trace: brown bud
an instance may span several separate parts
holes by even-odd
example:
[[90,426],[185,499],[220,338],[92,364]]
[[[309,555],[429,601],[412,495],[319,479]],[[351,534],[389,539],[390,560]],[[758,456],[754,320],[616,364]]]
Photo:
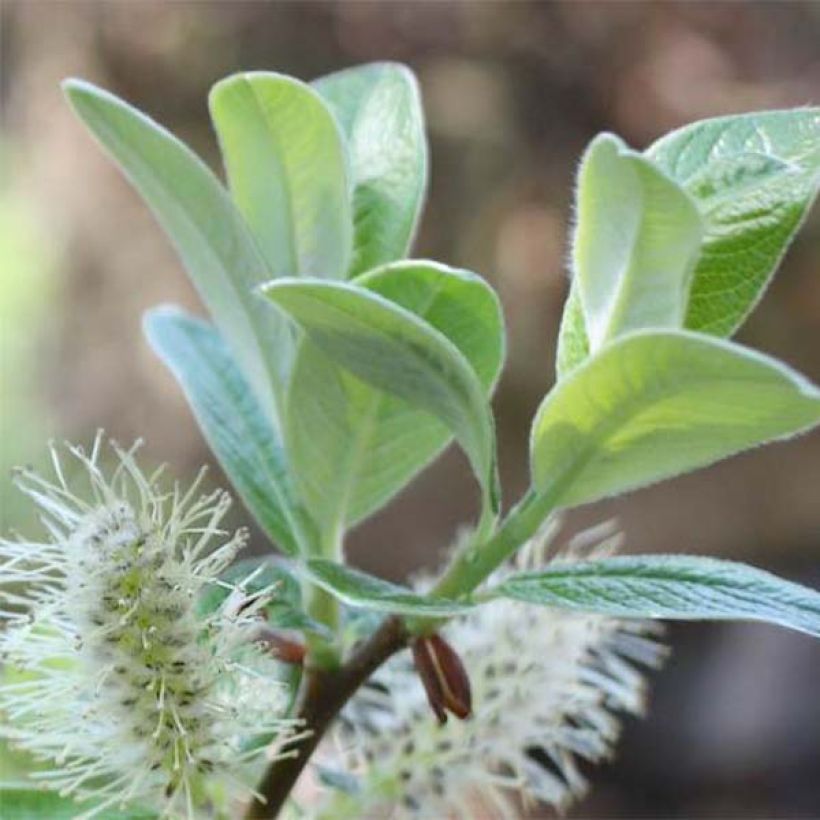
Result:
[[461,660],[453,648],[437,634],[418,638],[413,641],[412,650],[415,666],[423,684],[430,704],[441,725],[447,722],[447,711],[464,720],[471,715],[471,690],[468,675]]
[[299,665],[303,664],[306,652],[305,645],[265,626],[261,628],[256,640],[259,643],[264,645],[277,659],[286,664]]

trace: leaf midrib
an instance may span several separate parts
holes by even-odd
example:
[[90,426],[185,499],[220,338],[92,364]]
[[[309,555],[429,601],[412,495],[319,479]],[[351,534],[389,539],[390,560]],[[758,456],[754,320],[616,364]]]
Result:
[[[376,420],[379,416],[385,392],[369,385],[364,385],[374,392],[368,410],[366,422],[357,434],[354,441],[355,446],[350,452],[348,460],[348,471],[344,474],[350,477],[337,514],[337,524],[346,523],[348,519],[350,503],[355,489],[359,483],[359,472],[364,462],[364,456],[371,448],[373,434],[376,428]],[[444,288],[444,284],[441,280],[434,285],[432,291],[421,310],[412,312],[420,318],[424,318]]]
[[281,141],[269,123],[260,97],[248,75],[243,75],[243,81],[249,89],[253,103],[259,114],[263,126],[263,130],[269,137],[275,148],[271,155],[280,172],[280,177],[285,194],[285,220],[288,238],[288,264],[295,274],[302,274],[300,259],[298,239],[293,216],[293,191],[291,178],[281,158],[283,153]]
[[[603,449],[602,444],[609,441],[612,434],[645,410],[653,408],[663,400],[675,398],[694,384],[707,386],[714,383],[725,384],[728,379],[711,376],[707,379],[695,379],[691,377],[684,382],[677,382],[667,391],[667,384],[659,385],[650,390],[647,402],[639,405],[639,397],[632,395],[621,411],[607,414],[606,421],[592,429],[603,432],[599,435],[595,435],[594,439],[564,471],[560,476],[548,485],[541,488],[540,493],[546,493],[551,485],[564,484],[566,489],[558,497],[556,502],[560,504],[561,498],[571,486],[571,482],[583,471],[599,450]],[[738,378],[732,375],[731,382],[736,383],[755,383],[760,380],[752,377]],[[577,378],[579,368],[572,373],[571,378]],[[590,438],[589,433],[585,433],[584,438]],[[639,484],[635,488],[645,485]]]
[[[704,570],[700,573],[695,569],[679,569],[673,566],[671,571],[664,572],[657,566],[641,565],[640,556],[628,563],[624,561],[623,566],[603,566],[598,562],[591,562],[586,566],[578,564],[577,568],[551,569],[523,573],[510,578],[500,584],[497,590],[513,589],[520,584],[528,586],[542,584],[548,587],[551,581],[567,583],[577,582],[583,584],[605,583],[610,580],[627,584],[645,582],[664,585],[681,584],[690,590],[694,586],[706,587],[744,602],[754,607],[760,599],[754,597],[754,587],[758,579],[754,579],[744,588],[725,578],[705,575],[710,566],[720,573],[732,569],[742,570],[744,566],[730,562],[730,567],[702,556],[669,555],[670,563],[674,563],[675,559],[695,558],[704,562]],[[790,581],[771,576],[776,585],[794,586],[793,592],[800,600],[799,608],[820,616],[820,603],[805,599],[804,589]],[[788,600],[782,601],[766,597],[762,606],[769,612],[787,615],[798,605]],[[558,597],[568,597],[559,590],[548,590]],[[682,598],[687,597],[672,589],[672,594]],[[625,606],[629,605],[615,600],[616,605]]]
[[[190,216],[183,200],[177,195],[173,186],[166,185],[142,151],[138,147],[132,148],[127,139],[122,136],[121,129],[110,122],[104,112],[98,119],[98,129],[112,137],[126,155],[136,159],[136,163],[155,190],[160,190],[173,203],[176,214],[200,238],[202,246],[208,248],[211,257],[216,260],[219,268],[226,270],[216,246],[207,232],[201,229],[196,219]],[[262,272],[271,275],[266,262],[262,256],[251,233],[230,197],[210,168],[192,151],[172,134],[154,122],[150,121],[151,132],[156,132],[170,145],[198,169],[219,198],[232,210],[237,225],[257,257]],[[227,275],[224,279],[242,307],[252,326],[260,332],[249,333],[255,349],[269,377],[275,394],[279,376],[259,340],[262,333],[249,296],[252,291],[241,288],[233,276]],[[127,169],[127,164],[121,163],[122,172],[139,188],[138,182]],[[96,96],[86,97],[95,109],[100,110]],[[154,206],[149,201],[148,206],[162,224],[162,220]],[[182,250],[173,235],[169,234],[170,241],[177,249]],[[147,125],[140,119],[140,126]],[[198,282],[198,277],[194,275],[194,281]]]
[[[483,389],[468,360],[453,342],[441,331],[425,323],[411,311],[387,299],[374,291],[368,293],[394,310],[400,311],[413,329],[412,337],[402,336],[401,340],[411,352],[417,364],[437,382],[442,381],[442,372],[427,353],[426,344],[418,338],[427,334],[437,337],[436,344],[440,344],[454,357],[449,364],[455,364],[459,358],[463,360],[479,389],[476,397],[471,396],[470,379],[445,379],[450,394],[458,396],[459,400],[456,404],[461,420],[470,422],[465,427],[469,439],[454,430],[455,437],[460,440],[468,454],[473,453],[481,457],[482,484],[490,471],[492,458],[487,446],[473,436],[474,428],[493,434],[487,413],[474,412],[476,408],[484,403]],[[381,321],[375,326],[361,319],[356,312],[351,310],[349,305],[322,301],[322,308],[330,314],[344,318],[342,323],[356,328],[365,335],[376,335],[392,344],[390,333],[386,331]],[[318,332],[339,333],[338,324],[333,322]],[[458,373],[462,369],[459,363],[454,372]],[[461,411],[465,405],[468,409],[468,414]],[[380,304],[380,308],[385,309],[385,305]]]

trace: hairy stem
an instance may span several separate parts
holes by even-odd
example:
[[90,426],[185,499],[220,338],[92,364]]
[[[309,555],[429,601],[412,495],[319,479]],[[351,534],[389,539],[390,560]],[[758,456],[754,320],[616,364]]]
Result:
[[296,745],[296,755],[272,762],[257,790],[265,800],[255,800],[248,809],[246,818],[275,818],[282,808],[302,771],[331,723],[348,700],[376,669],[395,653],[407,645],[408,635],[400,618],[394,616],[385,620],[369,639],[356,649],[348,661],[337,669],[327,669],[308,666],[304,673],[298,701],[297,717],[304,721],[303,729],[311,733]]
[[320,623],[327,627],[332,637],[308,633],[306,640],[313,666],[325,669],[331,669],[339,666],[339,656],[336,636],[338,632],[339,620],[339,605],[337,600],[325,590],[313,585],[306,588],[304,593],[306,601],[308,614]]
[[470,541],[454,556],[452,561],[431,592],[435,596],[454,599],[472,592],[499,566],[536,533],[544,521],[555,508],[559,490],[539,495],[530,490],[512,510],[500,528],[485,542]]
[[[435,628],[439,621],[435,619],[413,619],[406,623],[396,615],[383,622],[379,629],[357,649],[346,663],[335,668],[316,664],[310,665],[304,673],[298,701],[297,716],[304,721],[304,729],[311,733],[295,747],[298,754],[272,763],[258,789],[264,800],[256,800],[249,808],[246,818],[274,818],[282,808],[298,778],[330,724],[347,701],[377,668],[396,652],[405,647],[410,637]],[[527,540],[532,537],[556,505],[562,489],[556,487],[550,492],[539,494],[529,491],[510,513],[500,528],[486,540],[480,538],[470,541],[454,558],[431,594],[455,599],[472,591]],[[317,657],[319,664],[325,659]]]
[[[306,638],[312,665],[326,669],[338,667],[340,661],[338,643],[339,619],[340,613],[338,600],[324,589],[308,582],[303,584],[303,594],[308,614],[317,621],[327,627],[330,637],[309,633]],[[310,554],[336,561],[342,561],[342,537],[339,531],[334,529],[320,538],[315,548]]]

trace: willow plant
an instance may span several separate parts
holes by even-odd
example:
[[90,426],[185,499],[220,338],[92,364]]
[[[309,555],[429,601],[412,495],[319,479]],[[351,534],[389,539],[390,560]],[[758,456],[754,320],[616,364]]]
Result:
[[[687,125],[639,152],[609,133],[593,139],[578,168],[569,293],[559,333],[555,383],[536,412],[530,431],[530,488],[504,512],[490,399],[505,360],[505,331],[499,299],[485,278],[438,262],[409,258],[428,184],[427,144],[418,86],[406,67],[380,62],[305,82],[269,71],[235,74],[214,85],[208,103],[227,172],[227,187],[180,141],[131,105],[84,81],[65,82],[68,102],[145,200],[171,239],[210,314],[210,321],[164,305],[146,312],[147,340],[182,388],[204,435],[243,504],[270,540],[271,557],[235,562],[245,536],[223,533],[224,495],[202,497],[139,471],[133,450],[115,449],[120,464],[108,478],[101,466],[102,436],[89,452],[68,448],[87,474],[84,488],[68,480],[57,448],[52,480],[23,471],[17,481],[42,512],[50,536],[43,542],[2,541],[2,734],[30,762],[30,781],[7,784],[2,801],[48,816],[272,817],[284,812],[317,817],[514,815],[521,801],[564,807],[586,787],[577,763],[609,755],[618,734],[618,713],[642,711],[644,670],[663,660],[656,620],[730,619],[763,621],[820,637],[820,593],[743,564],[690,555],[618,555],[619,535],[606,525],[556,547],[557,513],[696,469],[755,446],[807,432],[820,423],[820,390],[781,361],[730,341],[765,289],[817,194],[820,166],[820,108],[725,116]],[[411,586],[397,585],[349,566],[343,549],[347,531],[388,503],[454,439],[474,474],[481,511],[461,535],[444,570]]]

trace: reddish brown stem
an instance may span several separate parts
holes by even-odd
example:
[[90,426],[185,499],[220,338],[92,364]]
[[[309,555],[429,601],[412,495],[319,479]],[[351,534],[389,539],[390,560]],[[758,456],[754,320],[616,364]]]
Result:
[[276,817],[285,803],[300,775],[331,723],[348,700],[376,669],[395,653],[407,645],[408,637],[400,618],[390,616],[369,639],[361,644],[341,668],[328,670],[307,667],[304,672],[298,700],[297,717],[303,721],[303,729],[311,733],[297,744],[295,756],[273,761],[257,790],[265,800],[254,800],[246,815],[247,820]]

